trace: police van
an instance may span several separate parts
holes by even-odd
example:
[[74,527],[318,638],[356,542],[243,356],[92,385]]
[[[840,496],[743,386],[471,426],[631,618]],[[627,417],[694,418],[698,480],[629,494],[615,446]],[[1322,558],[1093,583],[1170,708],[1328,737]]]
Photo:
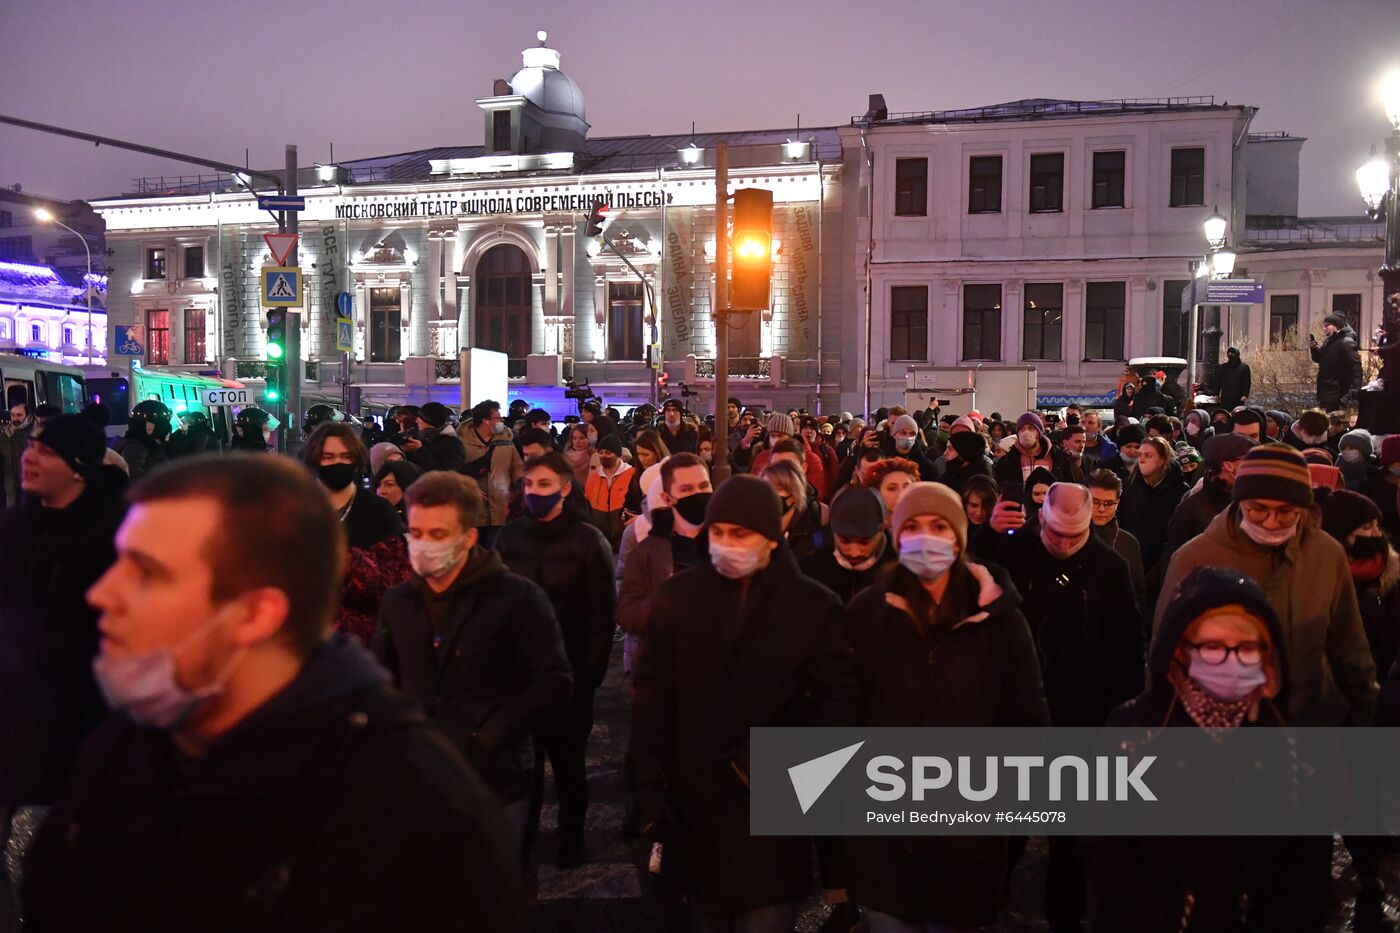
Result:
[[39,404],[53,404],[65,413],[78,413],[89,402],[83,370],[78,367],[52,362],[44,358],[0,351],[0,380],[3,384],[6,410],[17,404],[26,404],[31,412]]

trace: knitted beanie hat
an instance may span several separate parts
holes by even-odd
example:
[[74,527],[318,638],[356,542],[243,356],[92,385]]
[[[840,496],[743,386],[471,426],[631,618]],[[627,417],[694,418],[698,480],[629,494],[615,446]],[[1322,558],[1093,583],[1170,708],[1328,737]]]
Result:
[[1312,485],[1307,463],[1299,452],[1285,445],[1273,443],[1258,445],[1247,453],[1237,468],[1233,496],[1236,502],[1254,499],[1278,500],[1305,507],[1313,503]]
[[941,483],[929,482],[919,482],[908,487],[902,495],[895,508],[891,524],[896,546],[898,545],[901,529],[909,518],[921,515],[936,515],[944,519],[955,530],[960,553],[965,552],[967,545],[967,519],[961,499],[951,488]]
[[1322,504],[1322,526],[1325,531],[1339,542],[1344,542],[1346,537],[1367,523],[1380,520],[1381,512],[1374,502],[1363,494],[1347,490],[1339,490],[1328,495]]
[[738,525],[756,532],[777,543],[783,541],[782,507],[777,493],[770,484],[757,477],[742,474],[732,477],[720,485],[711,498],[706,511],[706,524],[727,523]]
[[905,430],[918,431],[918,424],[912,416],[905,414],[896,418],[891,427],[890,432],[893,435]]
[[1353,448],[1361,451],[1364,457],[1369,458],[1374,451],[1372,434],[1364,429],[1358,429],[1348,432],[1342,436],[1339,442],[1339,449]]
[[1044,434],[1045,430],[1043,422],[1039,415],[1034,412],[1026,412],[1019,417],[1016,422],[1016,431],[1018,432],[1024,427],[1029,426],[1033,428],[1040,434]]
[[780,434],[791,436],[796,434],[795,426],[790,416],[784,413],[774,413],[766,420],[765,429],[770,434]]

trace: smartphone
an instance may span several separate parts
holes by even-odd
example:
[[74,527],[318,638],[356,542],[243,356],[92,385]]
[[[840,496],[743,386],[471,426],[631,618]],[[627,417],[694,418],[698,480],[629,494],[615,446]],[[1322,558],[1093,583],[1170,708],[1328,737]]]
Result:
[[[999,500],[1012,503],[1024,513],[1023,501],[1025,492],[1023,483],[1010,482],[1002,484],[999,493]],[[1009,529],[1004,533],[1008,536],[1015,536],[1017,529]]]

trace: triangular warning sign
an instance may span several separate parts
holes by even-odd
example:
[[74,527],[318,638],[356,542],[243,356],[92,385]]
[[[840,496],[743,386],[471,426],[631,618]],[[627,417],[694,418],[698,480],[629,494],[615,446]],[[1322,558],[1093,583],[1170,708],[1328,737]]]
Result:
[[272,283],[268,293],[268,298],[294,300],[296,296],[296,291],[293,285],[289,274],[275,274],[272,278]]
[[272,253],[276,265],[286,265],[288,257],[299,241],[299,234],[270,233],[264,235],[264,239]]

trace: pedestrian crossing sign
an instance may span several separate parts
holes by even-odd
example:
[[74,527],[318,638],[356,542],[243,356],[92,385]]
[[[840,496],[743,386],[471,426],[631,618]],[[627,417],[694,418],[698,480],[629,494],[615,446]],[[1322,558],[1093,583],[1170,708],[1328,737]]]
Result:
[[279,266],[262,266],[261,271],[262,306],[303,307],[303,282],[300,268]]
[[347,353],[353,351],[353,320],[346,317],[337,317],[337,352]]

